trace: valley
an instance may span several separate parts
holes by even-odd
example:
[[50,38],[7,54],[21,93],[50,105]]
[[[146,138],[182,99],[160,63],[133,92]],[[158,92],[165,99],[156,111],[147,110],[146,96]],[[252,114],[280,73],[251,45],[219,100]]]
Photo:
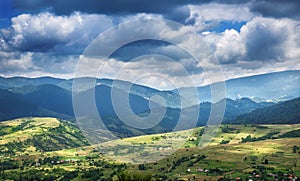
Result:
[[[300,121],[299,112],[300,106],[299,81],[299,71],[286,71],[227,80],[228,89],[227,97],[216,102],[210,102],[210,92],[209,87],[205,86],[197,88],[201,102],[189,101],[190,105],[182,107],[182,99],[193,100],[195,95],[183,98],[178,94],[178,90],[158,90],[148,87],[120,80],[83,78],[77,79],[86,82],[97,82],[94,89],[88,84],[72,91],[73,80],[58,79],[50,77],[34,78],[0,78],[0,180],[112,180],[116,181],[137,180],[231,180],[297,180],[300,175]],[[166,111],[159,123],[150,128],[143,129],[135,126],[126,124],[116,113],[112,98],[112,91],[116,91],[119,99],[129,97],[130,108],[136,116],[142,118],[163,107]],[[221,125],[215,124],[207,124],[211,115],[212,107],[225,105]],[[91,116],[94,112],[89,107],[82,103],[95,92],[95,105],[96,111],[101,117],[105,127],[101,126],[98,118]],[[79,100],[79,108],[86,111],[81,117],[75,114],[73,102],[74,98]],[[156,94],[166,99],[164,103],[157,100],[153,102],[149,99]],[[198,119],[190,116],[191,112],[200,114]],[[132,85],[129,91],[125,89],[128,84]],[[267,95],[265,89],[274,90]],[[185,87],[180,89],[187,91],[192,88]],[[178,123],[182,123],[183,127],[177,127]],[[294,80],[294,84],[289,83]]]
[[0,0],[0,181],[300,181],[300,0],[231,0],[227,1],[217,0],[165,0],[161,1],[131,0]]
[[[219,128],[212,142],[206,147],[197,147],[204,127],[199,127],[192,130],[149,135],[119,139],[109,143],[118,146],[114,155],[102,154],[104,148],[99,145],[90,145],[74,123],[54,118],[34,118],[23,118],[0,123],[0,146],[1,150],[0,159],[1,167],[0,178],[4,179],[39,178],[43,180],[110,180],[117,180],[121,177],[135,176],[137,178],[148,177],[157,180],[189,180],[216,180],[221,179],[226,180],[238,178],[244,180],[252,178],[254,180],[274,180],[275,176],[280,179],[300,174],[300,134],[294,134],[300,132],[300,124],[276,125],[223,125]],[[153,145],[157,148],[163,148],[153,156],[161,157],[158,161],[150,163],[139,163],[139,156],[152,158]],[[173,153],[167,157],[163,156],[164,148],[172,148]],[[187,141],[182,145],[169,145],[170,140]],[[129,151],[131,146],[140,149],[134,149],[129,153],[121,152],[125,148]],[[130,164],[130,159],[134,160],[136,164]]]

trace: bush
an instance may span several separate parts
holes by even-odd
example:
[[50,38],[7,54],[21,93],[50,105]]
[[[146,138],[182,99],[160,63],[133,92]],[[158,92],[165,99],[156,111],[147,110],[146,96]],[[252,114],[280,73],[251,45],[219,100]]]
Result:
[[121,172],[118,176],[117,174],[119,181],[151,181],[152,176],[150,175],[152,174],[143,174],[133,173],[125,172]]

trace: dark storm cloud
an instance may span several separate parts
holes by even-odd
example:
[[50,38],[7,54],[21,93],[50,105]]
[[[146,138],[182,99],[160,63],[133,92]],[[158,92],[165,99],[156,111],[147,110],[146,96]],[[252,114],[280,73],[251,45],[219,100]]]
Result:
[[166,13],[164,16],[167,20],[168,19],[179,22],[183,24],[185,24],[187,19],[190,17],[190,10],[187,6],[184,6],[175,8],[174,9],[169,11],[167,15]]
[[288,18],[292,18],[299,19],[300,17],[300,1],[298,0],[260,0],[252,3],[250,7],[251,11],[259,13],[264,16],[267,17],[281,18],[285,17]]
[[[80,0],[43,0],[45,1],[37,0],[14,0],[14,7],[18,10],[31,13],[38,13],[45,10],[49,11],[53,11],[56,15],[69,15],[76,11],[87,13],[103,14],[115,16],[126,15],[140,13],[146,13],[161,14],[167,19],[173,20],[181,23],[185,23],[185,20],[189,18],[190,14],[190,9],[185,5],[195,4],[193,5],[209,3],[211,2],[224,3],[222,0],[217,0],[213,1],[209,0],[191,0],[187,1],[181,0],[165,0],[161,1],[137,0],[88,0],[84,1]],[[245,0],[231,0],[226,2],[226,4],[238,4],[248,2]]]
[[196,0],[188,1],[190,2],[179,0],[173,0],[157,1],[156,3],[152,1],[130,0],[131,1],[121,0],[88,0],[84,1],[80,0],[46,0],[42,1],[38,0],[30,0],[26,1],[22,0],[14,0],[14,7],[22,10],[29,11],[39,11],[42,9],[52,8],[55,13],[60,14],[69,14],[75,11],[80,11],[88,13],[113,14],[126,13],[124,14],[131,13],[157,13],[162,14],[167,11],[170,11],[177,7],[191,3],[196,3]]
[[279,19],[281,20],[266,18],[256,18],[245,25],[244,29],[241,31],[241,35],[243,38],[242,42],[245,42],[246,54],[248,60],[253,60],[268,61],[272,60],[279,61],[285,61],[291,57],[297,56],[296,51],[300,47],[296,45],[297,39],[294,38],[298,36],[297,35],[295,29],[297,22],[289,19]]
[[253,30],[246,35],[246,45],[247,53],[249,60],[275,60],[279,61],[283,59],[284,57],[284,53],[285,51],[283,47],[283,43],[285,42],[288,35],[285,30],[275,32],[271,31],[268,27],[261,26],[257,26],[255,30]]
[[15,8],[24,12],[35,13],[45,10],[50,10],[59,15],[68,15],[76,11],[88,13],[94,13],[112,15],[119,15],[141,13],[147,13],[162,14],[166,18],[182,22],[189,16],[189,12],[188,8],[184,8],[185,5],[193,4],[196,5],[214,2],[212,3],[231,4],[239,4],[248,3],[252,11],[268,17],[282,18],[280,17],[296,18],[300,17],[300,0],[258,0],[260,1],[252,0],[231,0],[227,1],[217,0],[205,0],[201,1],[197,0],[191,0],[187,1],[183,0],[158,0],[154,1],[146,0],[88,0],[84,1],[80,0],[25,0],[16,0],[13,2]]
[[183,58],[190,58],[190,55],[186,52],[175,45],[162,41],[158,40],[153,40],[147,39],[149,40],[143,40],[132,42],[126,45],[121,47],[111,55],[111,58],[113,58],[126,62],[131,61],[135,58],[149,54],[155,54],[164,55],[169,57],[174,60],[179,60]]
[[[80,55],[91,41],[100,33],[117,24],[129,20],[155,18],[166,18],[187,25],[182,30],[170,35],[178,40],[187,31],[196,31],[201,36],[207,36],[207,41],[211,44],[212,50],[217,55],[222,66],[233,68],[237,67],[237,75],[241,74],[240,69],[252,70],[259,69],[267,64],[276,64],[273,69],[282,68],[282,63],[287,67],[294,64],[299,58],[299,27],[297,19],[300,13],[300,0],[281,0],[210,0],[153,0],[64,0],[13,0],[14,8],[12,14],[3,16],[10,19],[11,26],[5,25],[0,31],[0,70],[0,74],[9,72],[15,75],[25,72],[35,72],[55,74],[71,74],[74,70]],[[161,42],[146,41],[132,43],[120,48],[111,56],[113,65],[109,70],[114,73],[116,67],[125,65],[137,57],[152,54],[164,55],[178,61],[191,73],[198,74],[199,65],[184,52],[176,46]],[[127,30],[121,35],[109,34],[108,39],[121,39],[132,35],[144,29],[147,35],[158,35],[160,31],[170,28],[158,23],[155,27],[135,26]],[[182,76],[180,69],[174,68],[166,61],[153,56],[153,61],[150,65],[159,68],[167,67],[161,73],[174,76]],[[137,73],[132,73],[132,78],[149,69],[149,64],[146,60],[141,59],[139,63],[130,65]],[[190,44],[189,50],[196,53],[199,45],[195,42]],[[239,23],[237,28],[231,23]],[[3,21],[0,16],[0,28]],[[151,56],[144,58],[152,60]]]
[[[76,11],[88,13],[93,13],[111,15],[122,15],[140,13],[147,13],[160,14],[165,15],[166,18],[172,19],[180,21],[189,17],[189,12],[188,8],[183,8],[181,7],[187,4],[195,4],[199,2],[196,0],[187,1],[177,0],[152,1],[144,0],[132,0],[128,1],[122,0],[88,0],[84,1],[80,0],[46,0],[42,1],[38,0],[30,0],[26,1],[22,0],[14,0],[14,7],[19,10],[27,12],[35,13],[39,12],[43,10],[49,10],[53,11],[56,15],[68,15]],[[207,0],[202,2],[208,2]]]

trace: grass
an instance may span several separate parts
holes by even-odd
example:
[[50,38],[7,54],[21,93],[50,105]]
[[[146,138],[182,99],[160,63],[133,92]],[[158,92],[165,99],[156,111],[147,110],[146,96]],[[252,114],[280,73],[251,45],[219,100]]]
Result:
[[[0,123],[1,132],[0,141],[0,162],[12,159],[19,164],[29,168],[28,165],[41,159],[58,157],[61,160],[71,160],[70,162],[59,164],[46,164],[36,168],[41,170],[50,169],[61,168],[67,171],[86,170],[97,168],[104,169],[104,175],[109,177],[111,173],[119,171],[108,165],[113,164],[119,165],[124,162],[135,163],[134,165],[129,164],[127,170],[134,173],[140,173],[145,174],[150,173],[156,178],[162,178],[166,176],[170,178],[180,178],[186,180],[195,178],[199,180],[209,179],[216,180],[222,177],[229,177],[233,178],[238,177],[246,178],[255,170],[259,171],[263,167],[266,173],[277,173],[280,171],[284,173],[292,173],[300,174],[300,148],[294,154],[293,149],[295,145],[300,147],[300,142],[300,138],[294,138],[268,139],[260,141],[241,143],[242,139],[250,135],[257,138],[262,137],[272,132],[278,131],[273,137],[277,138],[284,133],[294,130],[300,129],[300,124],[292,125],[223,125],[218,129],[212,142],[206,147],[200,148],[198,144],[205,127],[194,128],[196,129],[168,133],[148,135],[121,139],[110,141],[103,144],[90,146],[83,142],[84,138],[79,129],[70,123],[52,118],[23,118]],[[32,143],[33,138],[40,138],[49,139],[57,145],[57,150],[48,150],[40,151],[43,145],[39,147]],[[61,138],[69,140],[68,142],[60,142]],[[207,173],[198,169],[211,170]],[[151,160],[153,163],[144,163],[145,159],[147,161]],[[22,151],[18,151],[15,147],[21,147]],[[146,166],[141,171],[140,165]],[[225,140],[229,143],[221,144]],[[81,146],[74,146],[76,142]],[[7,151],[12,151],[8,155]],[[189,173],[186,169],[190,169]]]
[[[194,148],[198,147],[198,143],[201,138],[200,134],[205,128],[201,127],[196,129],[169,133],[148,135],[129,138],[119,139],[102,144],[99,148],[104,153],[115,160],[122,162],[142,163],[146,160],[156,161],[169,155],[178,149],[189,148]],[[282,134],[292,130],[299,129],[300,125],[261,125],[257,126],[253,125],[223,125],[218,129],[216,134],[212,141],[208,145],[208,147],[217,146],[223,142],[227,145],[235,145],[235,149],[231,150],[232,154],[239,153],[241,143],[243,138],[247,138],[250,134],[252,138],[259,138],[274,132],[278,132],[272,137],[277,137]],[[255,151],[257,154],[262,153],[267,153],[272,152],[272,146],[276,146],[271,139],[268,145]],[[247,149],[251,150],[251,143]],[[252,143],[256,145],[256,142]]]
[[[31,135],[42,134],[48,131],[49,129],[58,127],[60,123],[56,118],[32,118],[28,119],[24,118],[25,119],[19,119],[8,121],[2,122],[0,123],[0,127],[4,127],[8,126],[10,128],[5,135],[1,136],[0,141],[0,145],[15,141],[24,141],[29,138],[33,136]],[[21,129],[17,128],[22,124],[26,124],[26,126]]]
[[81,133],[79,129],[72,124],[65,121],[54,118],[24,118],[0,123],[0,129],[4,128],[6,131],[2,131],[2,135],[0,138],[0,156],[26,155],[30,154],[34,154],[37,152],[53,151],[62,149],[79,147],[87,145],[88,143],[87,141]]
[[[203,180],[208,176],[214,178],[214,180],[221,176],[242,177],[246,178],[249,174],[249,172],[256,170],[255,166],[263,166],[271,168],[268,172],[271,173],[279,171],[287,172],[288,170],[292,170],[296,173],[300,173],[300,166],[299,162],[300,154],[291,152],[294,145],[300,145],[300,138],[289,138],[287,139],[266,140],[262,141],[238,144],[234,144],[210,146],[203,149],[197,148],[181,149],[170,156],[154,164],[146,164],[147,171],[150,172],[155,173],[163,168],[163,173],[172,177],[178,177],[180,172],[180,177],[185,178],[191,178],[194,176],[199,179]],[[210,173],[198,172],[198,169],[221,169],[225,172],[220,175],[216,175],[215,173]],[[169,169],[175,161],[176,162],[183,157],[187,157],[188,159],[170,171]],[[198,155],[205,155],[206,159],[194,162]],[[264,164],[265,159],[268,159],[268,164]],[[190,168],[190,172],[186,171]]]

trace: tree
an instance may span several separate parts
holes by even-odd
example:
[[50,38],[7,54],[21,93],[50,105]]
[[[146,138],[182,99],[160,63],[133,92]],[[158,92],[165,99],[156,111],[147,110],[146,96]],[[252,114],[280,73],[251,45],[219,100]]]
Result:
[[152,176],[150,175],[152,174],[142,174],[132,173],[134,174],[127,172],[121,172],[118,176],[117,174],[119,181],[151,181]]
[[146,169],[144,164],[139,164],[138,168],[140,169],[138,170],[145,170]]
[[268,164],[268,159],[265,159],[264,162],[264,164]]
[[297,149],[298,151],[298,146],[294,145],[292,149],[294,154],[295,152],[296,154]]

